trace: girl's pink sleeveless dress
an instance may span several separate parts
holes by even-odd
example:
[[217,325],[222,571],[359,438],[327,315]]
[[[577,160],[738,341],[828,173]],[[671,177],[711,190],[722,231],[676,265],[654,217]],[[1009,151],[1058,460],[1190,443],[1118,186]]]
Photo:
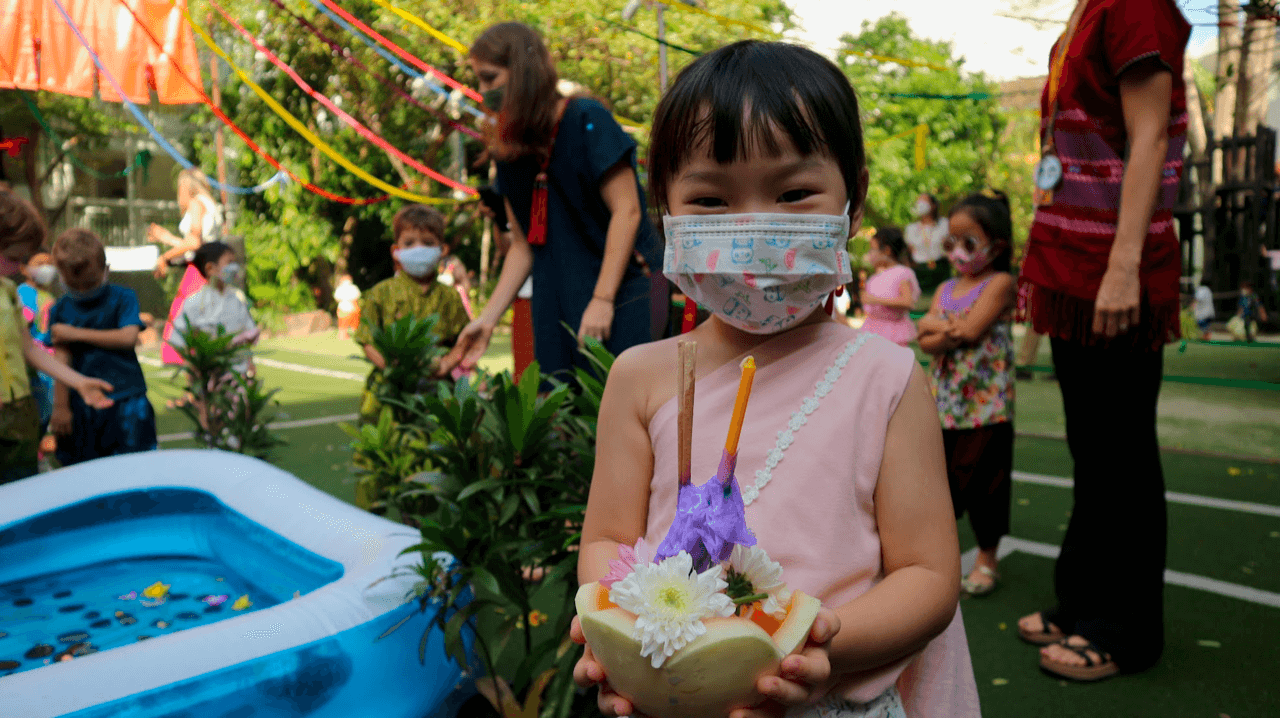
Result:
[[[829,608],[851,602],[882,579],[881,547],[876,526],[874,498],[888,424],[916,364],[913,353],[878,336],[828,321],[786,332],[751,350],[758,367],[742,433],[737,474],[747,506],[745,516],[761,547],[783,567],[788,586],[817,597]],[[895,685],[910,718],[978,718],[980,714],[976,686],[959,608],[950,626],[918,654],[872,672],[848,678],[829,695],[861,704],[869,703]],[[707,481],[717,470],[740,377],[739,360],[731,361],[696,382],[693,471],[695,484]],[[677,403],[674,398],[656,411],[649,428],[655,461],[645,539],[660,543],[673,519],[677,493]]]
[[[905,347],[917,337],[916,325],[911,321],[908,310],[892,309],[880,305],[868,304],[866,308],[866,319],[862,326],[863,331],[871,332],[884,337],[895,343]],[[921,294],[921,290],[914,272],[911,268],[903,265],[896,265],[876,273],[868,278],[866,289],[873,296],[884,299],[897,299],[902,281],[907,281],[911,284],[913,301],[918,300]]]

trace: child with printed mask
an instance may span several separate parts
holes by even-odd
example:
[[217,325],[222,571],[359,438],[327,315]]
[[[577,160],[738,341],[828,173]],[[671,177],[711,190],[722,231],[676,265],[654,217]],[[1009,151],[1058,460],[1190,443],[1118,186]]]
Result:
[[[260,331],[250,313],[244,296],[237,287],[244,273],[232,247],[222,242],[215,241],[206,243],[196,250],[193,262],[206,284],[184,302],[181,312],[175,321],[169,343],[180,352],[186,345],[186,334],[194,329],[211,336],[225,334],[234,336],[233,345],[248,346],[258,339]],[[254,369],[251,354],[246,347],[236,365],[236,372],[252,377]]]
[[0,190],[0,484],[34,475],[39,471],[41,430],[40,409],[33,394],[29,367],[74,387],[85,403],[98,408],[108,408],[114,402],[105,395],[113,389],[109,382],[85,376],[60,363],[51,355],[32,341],[15,282],[21,275],[23,267],[45,242],[45,226],[31,203]]
[[963,592],[977,597],[991,593],[998,583],[997,551],[1000,538],[1009,532],[1014,410],[1014,355],[1012,324],[1016,295],[1015,279],[1009,272],[1012,249],[1012,229],[1008,199],[1004,194],[990,190],[965,198],[952,209],[949,225],[952,231],[945,244],[951,264],[961,274],[939,286],[928,314],[919,321],[920,349],[935,356],[932,371],[938,413],[942,423],[951,493],[957,520],[967,511],[980,547],[975,566],[962,583]]
[[[361,422],[376,422],[382,407],[376,398],[376,386],[382,382],[387,361],[373,345],[373,331],[383,328],[406,316],[424,317],[436,315],[435,332],[443,346],[454,346],[459,334],[469,321],[461,299],[454,289],[436,280],[439,262],[448,248],[445,239],[445,219],[437,209],[415,203],[399,210],[393,220],[394,243],[391,250],[396,269],[394,276],[377,284],[364,294],[361,305],[361,321],[355,333],[355,341],[362,346],[365,355],[374,367],[369,376],[360,409]],[[452,352],[442,359],[433,378],[446,378],[461,363],[461,357]]]
[[106,456],[157,449],[156,420],[154,410],[146,395],[147,387],[135,350],[139,333],[145,326],[139,315],[138,299],[132,289],[108,283],[104,246],[95,234],[85,229],[70,229],[61,234],[53,246],[53,258],[68,292],[50,310],[50,333],[58,360],[85,375],[103,379],[113,385],[113,407],[97,409],[69,393],[60,381],[55,388],[55,403],[49,429],[59,437],[56,456],[63,467]]
[[[832,319],[826,306],[851,276],[846,243],[862,222],[868,180],[856,94],[839,67],[810,50],[782,43],[741,41],[702,56],[681,72],[655,111],[648,164],[653,197],[665,214],[665,275],[713,315],[683,338],[697,342],[694,427],[726,426],[734,406],[743,358],[753,356],[757,367],[737,459],[747,520],[760,547],[781,564],[789,587],[819,598],[824,605],[802,650],[784,660],[778,673],[759,677],[757,705],[733,710],[733,718],[771,715],[918,718],[979,716],[977,693],[958,606],[959,550],[946,484],[945,458],[936,408],[912,351]],[[619,356],[610,373],[600,409],[596,461],[583,530],[577,576],[583,584],[605,577],[620,545],[659,544],[673,521],[677,496],[677,339],[634,346]],[[600,684],[599,707],[605,715],[629,715],[634,706],[609,688],[609,678],[588,647],[574,669],[579,686]],[[722,458],[714,436],[694,432],[693,475],[713,476]],[[570,637],[585,642],[577,617]]]
[[908,314],[920,298],[921,290],[913,270],[901,262],[906,249],[902,231],[894,227],[877,229],[876,234],[869,241],[870,247],[862,262],[874,270],[874,274],[869,277],[860,298],[867,316],[861,330],[878,334],[904,347],[908,346],[916,337],[917,331]]

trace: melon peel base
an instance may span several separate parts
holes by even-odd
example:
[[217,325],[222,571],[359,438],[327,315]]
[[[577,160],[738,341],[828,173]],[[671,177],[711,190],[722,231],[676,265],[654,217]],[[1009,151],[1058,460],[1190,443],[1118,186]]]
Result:
[[817,599],[798,591],[793,592],[784,619],[780,621],[757,609],[747,618],[735,616],[703,619],[707,631],[680,649],[658,668],[653,668],[649,659],[641,656],[641,644],[633,636],[637,616],[609,602],[608,590],[597,582],[580,586],[575,601],[583,633],[598,662],[604,667],[611,688],[632,703],[639,712],[658,718],[704,718],[727,715],[733,709],[749,706],[761,700],[755,684],[761,676],[777,670],[782,660],[804,646],[821,604]]

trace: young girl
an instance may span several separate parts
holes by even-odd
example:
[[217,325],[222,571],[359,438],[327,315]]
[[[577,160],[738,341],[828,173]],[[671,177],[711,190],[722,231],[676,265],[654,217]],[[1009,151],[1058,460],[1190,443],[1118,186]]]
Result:
[[[664,272],[686,294],[713,311],[712,317],[684,337],[697,342],[697,388],[693,472],[701,484],[716,472],[744,357],[753,356],[758,367],[743,430],[738,464],[748,522],[762,548],[783,566],[788,586],[820,598],[824,605],[804,650],[757,683],[762,705],[732,715],[859,716],[978,716],[977,694],[958,608],[958,541],[945,490],[945,462],[936,409],[911,351],[833,320],[823,308],[835,290],[851,279],[846,243],[860,225],[868,184],[856,95],[840,69],[809,50],[785,44],[743,40],[703,56],[684,69],[655,111],[649,164],[654,199],[664,211],[668,246]],[[621,543],[660,542],[674,519],[677,494],[677,345],[670,339],[636,347],[620,355],[610,374],[600,412],[596,462],[577,569],[583,584],[605,577]],[[607,715],[629,715],[633,706],[610,689],[604,670],[588,648],[574,670],[580,685],[602,684],[598,706]],[[577,618],[570,635],[584,641]]]
[[70,386],[80,393],[88,405],[101,409],[109,407],[114,403],[104,394],[114,389],[108,382],[87,377],[62,364],[32,341],[13,279],[45,242],[45,228],[39,216],[30,204],[6,191],[0,191],[0,484],[37,474],[40,436],[40,411],[32,392],[28,371],[28,365]]
[[901,230],[893,227],[878,229],[870,241],[870,248],[862,260],[876,271],[868,280],[860,300],[866,309],[867,318],[861,330],[878,334],[904,347],[908,346],[917,336],[917,329],[908,314],[920,297],[921,291],[914,270],[901,263],[906,246]]
[[962,583],[962,591],[975,596],[990,594],[998,582],[997,551],[1000,538],[1009,531],[1013,437],[1014,380],[1012,314],[1016,299],[1015,280],[1009,272],[1012,247],[1009,202],[1003,193],[988,191],[964,199],[950,211],[950,236],[943,242],[951,263],[961,275],[944,283],[935,294],[930,311],[919,323],[921,349],[935,356],[932,372],[938,410],[942,423],[951,493],[957,519],[967,511],[980,548],[974,569]]

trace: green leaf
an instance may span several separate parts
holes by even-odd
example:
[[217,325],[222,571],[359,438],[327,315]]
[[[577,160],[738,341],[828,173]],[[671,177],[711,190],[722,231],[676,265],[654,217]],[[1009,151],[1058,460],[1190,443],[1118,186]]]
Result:
[[503,594],[494,575],[485,568],[476,566],[467,570],[471,577],[471,581],[476,587],[496,596],[502,596]]

